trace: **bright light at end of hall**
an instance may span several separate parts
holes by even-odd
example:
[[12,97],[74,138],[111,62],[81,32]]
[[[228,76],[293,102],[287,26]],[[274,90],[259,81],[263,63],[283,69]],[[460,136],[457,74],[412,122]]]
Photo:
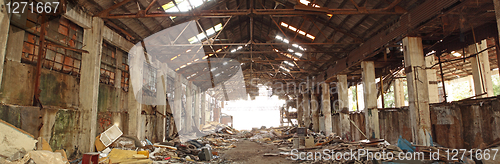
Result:
[[460,57],[463,55],[455,51],[452,51],[451,54],[456,57]]

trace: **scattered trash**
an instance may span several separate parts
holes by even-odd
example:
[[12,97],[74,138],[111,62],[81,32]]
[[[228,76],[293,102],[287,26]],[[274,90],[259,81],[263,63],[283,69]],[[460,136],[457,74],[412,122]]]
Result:
[[114,125],[112,126],[98,136],[97,135],[95,143],[96,149],[97,151],[101,151],[108,147],[109,146],[119,138],[123,135],[123,132],[119,129],[117,125]]
[[63,160],[63,156],[59,153],[52,152],[47,150],[38,150],[36,151],[31,151],[29,152],[32,160],[37,164],[64,164],[68,162]]
[[35,149],[36,147],[37,140],[35,140],[33,136],[27,132],[16,127],[2,120],[0,120],[0,146],[0,156],[7,157],[11,157],[15,154],[22,150],[26,151],[30,151]]

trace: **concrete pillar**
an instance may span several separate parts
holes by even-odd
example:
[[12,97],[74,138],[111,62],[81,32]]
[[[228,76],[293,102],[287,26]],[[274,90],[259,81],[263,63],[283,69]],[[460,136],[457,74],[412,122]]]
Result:
[[336,86],[338,90],[339,116],[339,121],[341,129],[340,128],[341,137],[345,139],[351,139],[350,128],[349,114],[349,110],[348,106],[349,102],[348,92],[349,90],[347,80],[347,75],[337,75],[337,86]]
[[404,58],[407,81],[409,104],[410,117],[412,128],[413,141],[418,145],[430,146],[431,142],[431,126],[429,106],[429,93],[427,76],[425,66],[425,61],[423,52],[422,41],[421,37],[407,37],[403,39]]
[[92,21],[92,28],[84,30],[84,45],[86,45],[83,49],[88,51],[90,53],[82,55],[81,66],[81,73],[79,94],[80,102],[81,119],[82,123],[80,142],[81,142],[79,149],[83,152],[94,152],[94,147],[95,137],[96,137],[98,96],[99,79],[100,75],[101,51],[103,38],[101,33],[104,26],[101,18],[94,17]]
[[377,103],[377,90],[375,78],[375,69],[373,61],[361,61],[362,73],[363,87],[364,103],[365,107],[364,109],[366,124],[366,133],[367,137],[372,138],[380,138],[379,121]]
[[[475,96],[480,95],[486,93],[484,92],[488,93],[477,98],[484,97],[489,97],[494,96],[492,81],[491,76],[491,72],[488,54],[488,51],[484,51],[476,56],[469,59],[471,63],[474,82],[474,86]],[[487,48],[487,41],[482,39],[481,43],[477,43],[469,46],[468,51],[471,55],[476,53]]]
[[182,101],[181,103],[182,97],[182,87],[181,78],[182,78],[181,74],[176,74],[174,85],[174,103],[173,110],[172,110],[174,118],[177,131],[180,131],[182,128]]
[[8,37],[10,24],[9,14],[7,12],[5,5],[6,0],[0,0],[1,7],[0,14],[0,89],[1,87],[3,74],[4,60],[5,60]]
[[200,126],[199,126],[201,130],[201,127],[205,124],[206,124],[206,96],[205,92],[201,92],[201,89],[200,91],[200,102],[201,104],[200,109],[201,115]]
[[398,108],[405,106],[405,97],[404,92],[403,79],[397,78],[399,79],[395,79],[393,84],[394,86],[394,93],[395,103],[395,107]]
[[[141,90],[142,84],[142,76],[137,78],[130,78],[129,80],[130,84],[139,84],[135,86],[140,88],[134,88],[135,85],[130,85],[129,89],[128,100],[128,127],[129,130],[128,135],[135,136],[139,139],[142,137],[142,129],[141,131],[142,123],[142,118],[141,116],[142,106],[135,96],[140,97],[142,94]],[[129,65],[134,66],[135,69],[130,69],[130,74],[142,75],[142,68],[141,68],[144,64],[139,60],[132,60]],[[143,48],[140,46],[134,46],[130,51],[131,54],[142,55],[144,54]]]
[[303,92],[303,99],[302,104],[304,111],[303,115],[304,123],[304,127],[309,128],[309,127],[311,123],[311,119],[310,104],[310,96],[309,92],[305,92],[304,94]]
[[[158,133],[160,138],[159,141],[164,142],[165,142],[167,136],[166,133],[168,131],[167,126],[167,118],[160,115],[157,115],[158,122],[157,125],[159,128],[160,129]],[[167,89],[166,91],[167,85],[167,81],[166,74],[164,74],[160,76],[160,83],[164,89],[161,91],[164,91],[160,94],[167,95]],[[158,105],[156,109],[164,115],[167,115],[167,110],[168,102],[167,104],[167,99],[166,97],[160,101],[164,101],[165,105]]]
[[304,111],[303,113],[302,95],[297,95],[296,103],[297,111],[297,119],[298,127],[304,127],[303,116]]
[[322,92],[322,110],[324,119],[325,131],[324,131],[326,135],[328,135],[333,132],[332,125],[331,109],[330,94],[330,85],[327,83],[323,83],[321,84]]
[[[426,69],[427,78],[429,82],[428,86],[429,98],[429,103],[439,103],[438,80],[437,82],[437,70],[435,69]],[[427,68],[431,67],[438,62],[435,59],[435,55],[431,55],[426,57],[425,58],[425,64]],[[433,67],[436,68],[440,68],[438,67]]]
[[317,94],[312,90],[311,91],[311,102],[310,100],[311,106],[311,112],[313,128],[313,131],[318,132],[319,132],[319,110],[319,106],[317,98]]
[[189,83],[188,81],[186,96],[186,113],[185,111],[186,117],[186,124],[185,129],[186,127],[186,132],[190,132],[192,131],[193,121],[193,101],[195,96],[191,93],[193,93],[193,85],[191,81]]
[[195,98],[194,116],[194,123],[196,128],[200,129],[200,125],[201,111],[200,112],[201,108],[200,109],[201,98],[200,89],[198,88],[196,88],[196,94],[192,96],[194,97],[192,98]]

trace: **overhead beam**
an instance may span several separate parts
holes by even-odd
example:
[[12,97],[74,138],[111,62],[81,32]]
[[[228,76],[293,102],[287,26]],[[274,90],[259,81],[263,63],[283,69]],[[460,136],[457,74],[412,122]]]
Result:
[[323,12],[319,12],[303,11],[292,9],[254,9],[253,12],[250,10],[205,10],[195,13],[168,13],[160,11],[154,11],[144,14],[133,13],[113,14],[100,14],[96,16],[108,19],[119,19],[142,18],[167,17],[200,17],[215,18],[235,16],[252,15],[270,15],[276,17],[295,17],[301,15],[323,15],[327,14],[338,15],[364,15],[368,14],[377,15],[398,15],[405,14],[402,12],[374,11],[369,10],[365,13],[366,12],[360,12],[354,9],[345,9],[341,10],[335,9],[330,9],[328,13]]
[[[213,44],[205,43],[205,42],[200,45],[205,46],[211,46],[209,45],[216,46],[242,46],[249,45],[249,43],[217,43]],[[342,45],[361,44],[356,42],[357,43],[298,43],[296,44],[303,45]],[[179,44],[161,45],[153,45],[149,44],[146,46],[151,47],[149,46],[166,47],[180,47],[184,46],[187,47],[191,47],[194,45],[192,44]],[[289,45],[291,44],[283,43],[253,43],[253,45],[262,46],[272,46],[285,45]]]

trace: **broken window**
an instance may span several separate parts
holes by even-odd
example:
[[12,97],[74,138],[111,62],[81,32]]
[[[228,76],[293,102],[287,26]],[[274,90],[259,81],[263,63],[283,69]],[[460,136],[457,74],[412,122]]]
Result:
[[173,101],[174,99],[174,93],[175,91],[174,86],[175,88],[174,83],[174,79],[172,77],[168,76],[167,79],[167,86],[166,90],[167,92],[167,96],[168,100]]
[[150,64],[146,63],[144,63],[143,72],[143,95],[151,96],[152,97],[156,97],[156,93],[157,75],[157,69]]
[[[82,53],[57,47],[50,45],[51,44],[70,47],[72,48],[81,49],[83,44],[83,28],[64,18],[51,19],[46,29],[45,47],[45,58],[42,63],[42,67],[45,68],[76,76],[80,76],[80,68]],[[23,48],[21,62],[36,65],[38,60],[39,42],[40,39],[39,34],[41,27],[38,14],[29,12],[28,11],[26,23],[27,27],[23,45]]]
[[100,70],[100,83],[102,83],[114,86],[115,82],[116,64],[116,47],[115,47],[110,44],[106,42],[103,42],[102,47],[101,61]]
[[[128,58],[128,54],[126,52],[122,51],[122,67],[121,70],[122,70],[121,77],[121,86],[124,91],[128,92],[129,86],[129,76],[130,78],[129,71]],[[117,51],[121,51],[122,50],[119,50]]]

